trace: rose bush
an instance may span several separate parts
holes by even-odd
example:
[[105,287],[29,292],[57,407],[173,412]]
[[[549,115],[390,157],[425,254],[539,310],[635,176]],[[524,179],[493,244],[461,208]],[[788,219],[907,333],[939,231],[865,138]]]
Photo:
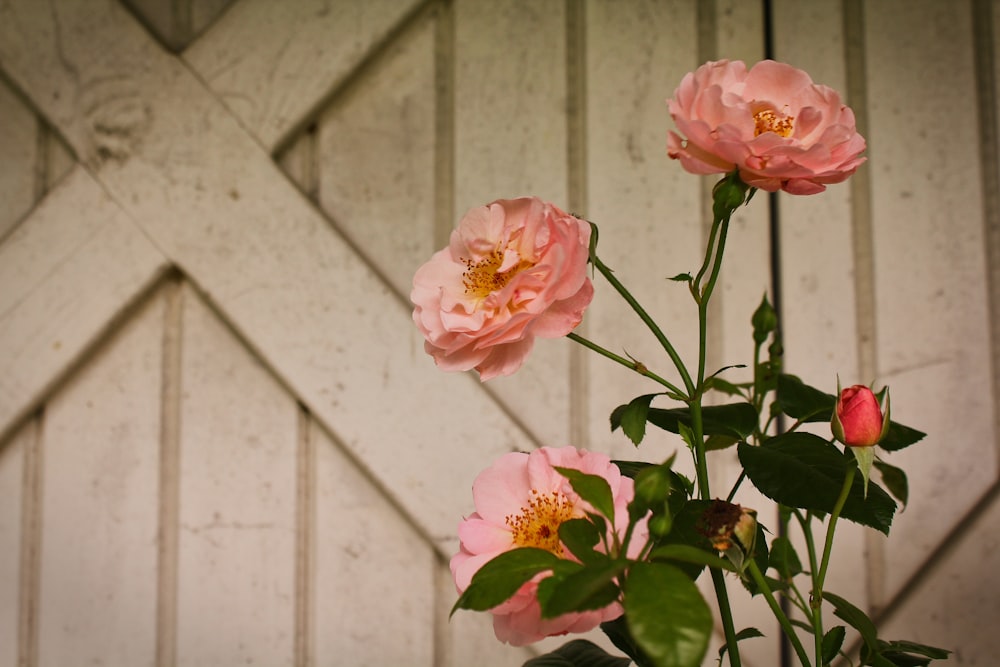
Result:
[[411,295],[414,321],[426,340],[425,349],[443,370],[478,370],[482,381],[501,375],[510,375],[522,365],[536,337],[554,338],[566,335],[578,325],[594,293],[587,272],[591,228],[588,224],[535,197],[496,201],[469,211],[452,234],[449,246],[439,251],[415,273]]
[[836,439],[842,443],[851,447],[870,447],[876,444],[883,438],[888,426],[888,414],[883,415],[878,399],[870,389],[862,384],[845,388],[840,392],[832,419],[832,430]]
[[748,71],[743,62],[723,60],[707,63],[685,76],[667,105],[679,132],[668,133],[668,155],[679,160],[686,170],[696,174],[726,173],[738,168],[741,179],[748,185],[772,192],[781,189],[793,194],[813,194],[825,190],[825,185],[844,181],[866,160],[859,155],[866,149],[865,139],[857,132],[853,112],[833,89],[814,83],[808,74],[789,65],[772,61],[760,61]]
[[[529,453],[507,453],[477,476],[472,487],[476,511],[460,523],[458,533],[461,543],[460,551],[452,558],[450,565],[456,586],[460,593],[468,587],[476,571],[501,553],[520,547],[534,547],[548,550],[563,558],[576,560],[559,540],[558,529],[563,522],[582,517],[595,510],[574,492],[569,482],[554,467],[571,468],[604,478],[609,484],[614,501],[615,525],[608,527],[622,537],[628,525],[627,506],[634,496],[633,480],[623,475],[606,455],[567,447],[557,448],[542,448]],[[553,635],[588,631],[605,621],[612,620],[623,614],[620,605],[615,603],[601,609],[564,614],[551,619],[543,619],[537,597],[538,583],[547,575],[543,573],[522,586],[513,597],[493,609],[495,635],[502,641],[515,645],[525,645]],[[640,548],[647,535],[644,524],[631,543]]]

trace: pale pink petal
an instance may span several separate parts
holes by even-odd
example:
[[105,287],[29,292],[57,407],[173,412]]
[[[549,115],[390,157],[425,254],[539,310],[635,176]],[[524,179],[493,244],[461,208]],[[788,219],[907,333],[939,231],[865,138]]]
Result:
[[[785,190],[794,194],[811,194],[825,190],[824,184],[839,182],[851,175],[863,161],[864,139],[857,133],[853,112],[842,104],[838,92],[813,82],[807,73],[783,63],[763,60],[748,71],[742,63],[720,61],[707,63],[684,77],[667,105],[679,132],[668,134],[668,156],[679,160],[685,170],[698,174],[707,174],[738,169],[741,179],[749,185],[769,191]],[[765,114],[790,122],[790,127],[779,129]]]

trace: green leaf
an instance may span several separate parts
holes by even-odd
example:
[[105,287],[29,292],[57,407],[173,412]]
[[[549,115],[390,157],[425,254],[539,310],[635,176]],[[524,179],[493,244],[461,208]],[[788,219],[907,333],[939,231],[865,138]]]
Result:
[[541,583],[548,583],[548,589],[544,597],[540,594],[539,599],[542,609],[542,618],[553,618],[569,612],[593,610],[603,608],[619,599],[619,586],[613,581],[625,568],[624,562],[606,560],[603,564],[585,567],[564,577],[549,577]]
[[627,667],[630,663],[629,659],[608,654],[604,649],[589,641],[581,639],[576,639],[551,652],[535,657],[524,663],[523,667]]
[[882,481],[889,492],[905,506],[908,501],[908,483],[906,473],[901,469],[876,459],[873,464],[880,472]]
[[493,608],[512,597],[522,585],[539,573],[557,567],[562,560],[553,553],[543,549],[524,547],[502,553],[485,564],[473,575],[470,585],[457,600],[450,614],[459,609],[483,611]]
[[823,664],[832,663],[839,653],[846,635],[846,627],[838,625],[830,629],[824,636],[822,642],[822,656]]
[[776,570],[783,579],[788,580],[803,572],[801,562],[790,540],[786,537],[777,537],[772,541],[768,565]]
[[555,470],[568,479],[573,489],[583,500],[587,502],[614,526],[614,504],[612,492],[607,480],[600,476],[586,473],[576,469],[554,466]]
[[882,653],[894,652],[903,653],[912,653],[934,659],[942,660],[947,659],[951,651],[944,649],[914,642],[901,640],[887,641],[879,640],[880,649]]
[[615,619],[601,624],[600,628],[615,646],[627,655],[631,657],[638,667],[654,667],[654,663],[642,650],[636,643],[629,631],[624,614]]
[[[746,628],[736,633],[735,638],[737,642],[752,638],[762,637],[766,636],[761,631],[756,628],[750,627],[751,628]],[[723,644],[720,648],[718,652],[720,663],[728,649],[728,644]]]
[[797,376],[786,374],[780,374],[777,381],[777,402],[782,412],[790,417],[803,422],[817,422],[830,421],[837,400],[835,396],[823,392],[805,384]]
[[660,561],[674,560],[703,566],[716,567],[732,572],[737,571],[731,562],[720,557],[716,553],[687,544],[665,544],[655,548],[649,555],[649,560]]
[[582,562],[586,564],[608,560],[607,556],[595,551],[594,547],[599,543],[601,534],[598,528],[592,521],[582,518],[566,520],[559,527],[558,531],[560,540],[569,550],[575,556]]
[[[840,493],[849,465],[855,465],[837,447],[812,434],[803,432],[790,432],[771,438],[759,447],[741,443],[738,447],[738,456],[750,480],[766,496],[779,503],[792,507],[828,513],[832,512]],[[866,500],[862,481],[859,475],[855,480],[841,512],[843,518],[871,527],[888,534],[897,504],[879,485],[870,483]]]
[[863,659],[862,664],[871,666],[872,667],[909,667],[905,665],[900,665],[879,654],[872,654]]
[[706,451],[714,451],[726,449],[736,444],[740,440],[731,436],[719,435],[712,435],[707,438],[705,442]]
[[657,464],[641,461],[613,460],[611,462],[618,467],[624,477],[625,476],[634,480],[643,469]]
[[690,283],[693,279],[692,275],[686,272],[685,273],[681,273],[674,276],[670,278],[671,281],[682,282],[686,282]]
[[924,438],[927,434],[917,430],[903,425],[893,421],[890,421],[889,429],[886,435],[878,444],[878,446],[888,451],[896,451],[902,449],[919,441]]
[[[757,412],[750,403],[734,403],[717,406],[706,406],[702,408],[703,431],[706,436],[719,435],[734,437],[740,440],[748,438],[754,431],[757,426]],[[674,433],[680,433],[681,425],[691,427],[690,408],[663,409],[650,407],[647,417],[648,421],[658,427]]]
[[878,650],[876,627],[869,617],[861,610],[843,598],[829,592],[823,592],[823,599],[830,602],[833,606],[835,615],[859,632],[868,649],[874,652]]
[[732,396],[746,397],[740,386],[715,376],[706,379],[705,384],[706,390],[714,390]]
[[638,562],[632,566],[625,584],[624,609],[631,635],[656,667],[699,667],[706,652],[713,625],[712,613],[694,583],[679,569],[669,564],[653,562]]
[[616,422],[622,429],[624,433],[635,445],[639,445],[644,438],[648,414],[651,401],[660,394],[649,394],[637,397],[624,406],[619,406],[612,414],[612,431],[616,430]]

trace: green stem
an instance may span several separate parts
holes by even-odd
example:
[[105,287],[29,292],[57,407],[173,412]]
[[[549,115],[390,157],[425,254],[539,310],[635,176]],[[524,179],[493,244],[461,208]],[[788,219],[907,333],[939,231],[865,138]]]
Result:
[[651,371],[641,363],[614,353],[599,345],[571,331],[566,337],[601,355],[626,367],[645,377],[652,379],[678,395],[684,395],[683,391],[670,382]]
[[625,300],[650,330],[673,362],[685,385],[687,395],[691,397],[696,389],[683,362],[675,349],[661,329],[632,295],[616,277],[612,271],[594,254],[590,259],[597,269]]
[[818,575],[815,577],[811,603],[813,608],[813,622],[816,645],[817,665],[822,665],[822,643],[823,633],[822,610],[823,587],[831,555],[837,521],[849,494],[857,468],[853,466],[848,470],[841,490],[829,520],[821,563]]
[[803,667],[809,667],[810,663],[807,655],[789,620],[776,600],[767,583],[754,560],[750,558],[748,569],[749,573],[763,595],[786,635],[789,639]]

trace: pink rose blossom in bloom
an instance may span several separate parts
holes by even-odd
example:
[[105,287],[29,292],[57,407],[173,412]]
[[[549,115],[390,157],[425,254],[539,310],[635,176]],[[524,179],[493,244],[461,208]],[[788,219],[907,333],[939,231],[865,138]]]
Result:
[[855,385],[842,390],[836,404],[832,420],[832,430],[837,440],[851,447],[869,447],[878,443],[884,436],[888,426],[887,415],[883,415],[881,407],[875,394],[865,385]]
[[667,105],[680,133],[668,132],[668,155],[679,160],[686,170],[696,174],[727,173],[738,168],[741,179],[748,185],[772,192],[781,189],[793,194],[814,194],[825,190],[825,185],[845,181],[866,159],[860,156],[866,147],[865,140],[857,131],[853,112],[833,89],[814,83],[807,73],[783,63],[768,60],[757,63],[748,71],[743,62],[722,60],[707,63],[685,76]]
[[[633,480],[623,476],[607,456],[570,447],[540,449],[529,453],[507,453],[477,476],[472,488],[476,511],[460,523],[458,532],[462,547],[449,563],[459,593],[464,591],[479,568],[503,552],[525,546],[546,549],[563,558],[576,560],[558,539],[558,528],[564,521],[582,517],[595,510],[574,492],[568,480],[558,473],[553,467],[571,468],[606,478],[614,497],[615,519],[614,531],[622,538],[628,523],[627,505],[634,496]],[[618,617],[623,613],[620,605],[615,603],[598,610],[566,614],[550,619],[542,619],[537,596],[538,583],[548,575],[543,573],[526,583],[512,598],[493,609],[495,635],[502,641],[515,645],[525,645],[553,635],[589,631],[601,623]],[[647,525],[643,522],[638,525],[630,542],[629,555],[635,558],[648,536]]]
[[587,275],[590,234],[590,225],[535,197],[498,201],[468,211],[452,234],[449,246],[438,252],[415,273],[411,295],[414,321],[425,338],[425,349],[442,369],[453,371],[477,369],[483,382],[498,375],[510,375],[522,365],[533,345],[534,337],[558,338],[572,331],[582,320],[583,312],[593,298],[593,287]]

